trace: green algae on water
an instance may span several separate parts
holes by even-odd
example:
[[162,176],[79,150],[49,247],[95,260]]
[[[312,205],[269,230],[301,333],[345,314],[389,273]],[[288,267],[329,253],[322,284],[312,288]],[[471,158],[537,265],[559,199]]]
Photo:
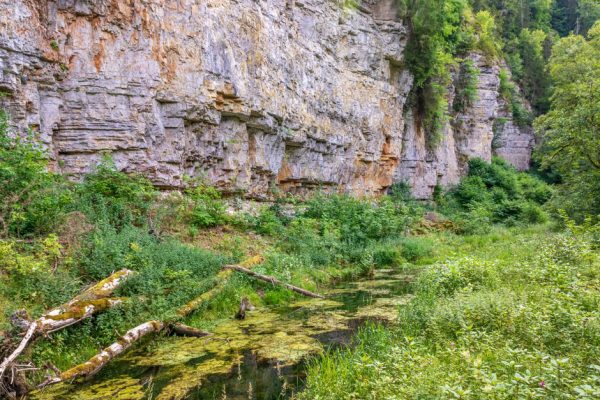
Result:
[[[248,312],[244,320],[225,320],[214,328],[212,336],[200,338],[170,336],[160,338],[145,347],[139,346],[115,361],[89,383],[78,386],[61,384],[36,393],[32,398],[45,400],[70,399],[98,400],[103,399],[187,399],[194,393],[215,385],[214,379],[218,376],[225,391],[228,382],[240,386],[240,369],[251,354],[255,368],[277,364],[277,369],[295,366],[308,355],[322,352],[326,343],[339,343],[339,339],[347,336],[358,320],[370,319],[391,322],[395,321],[399,307],[409,301],[410,296],[394,294],[399,292],[399,287],[407,283],[406,276],[394,276],[395,271],[376,271],[374,279],[353,282],[326,291],[327,299],[301,299],[277,308],[263,308]],[[257,384],[247,381],[249,387]]]

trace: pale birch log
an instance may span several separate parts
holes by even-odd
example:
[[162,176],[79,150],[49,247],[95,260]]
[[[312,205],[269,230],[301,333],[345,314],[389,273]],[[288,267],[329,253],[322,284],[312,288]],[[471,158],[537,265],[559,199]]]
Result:
[[[78,365],[62,373],[58,376],[47,380],[37,387],[41,387],[62,382],[71,382],[79,378],[87,379],[99,372],[104,366],[114,358],[126,350],[137,341],[144,336],[150,333],[157,333],[166,328],[170,328],[177,331],[178,327],[185,327],[185,325],[179,325],[175,321],[168,323],[157,321],[148,321],[134,328],[130,329],[127,333],[101,352],[86,362]],[[178,319],[185,317],[198,308],[202,304],[215,296],[225,284],[232,272],[225,269],[217,275],[217,285],[212,289],[186,304],[177,311],[179,315]],[[250,267],[262,262],[262,257],[256,256],[246,260],[240,264]]]
[[133,344],[143,337],[151,333],[160,332],[166,325],[160,321],[148,321],[128,331],[115,342],[87,361],[61,373],[58,377],[52,379],[44,382],[43,386],[60,382],[71,382],[79,378],[86,379],[91,377],[101,370],[107,363],[130,348]]
[[95,284],[65,304],[51,310],[45,313],[38,319],[30,323],[25,336],[21,341],[18,347],[7,357],[2,362],[0,370],[0,382],[6,369],[26,348],[29,343],[37,336],[43,334],[48,334],[67,327],[93,315],[93,314],[114,306],[122,302],[121,298],[106,298],[114,292],[114,290],[133,274],[132,270],[124,269],[114,273],[107,278]]
[[21,341],[18,347],[7,357],[3,361],[0,365],[0,383],[1,383],[3,375],[5,371],[8,367],[25,349],[30,341],[33,337],[36,331],[37,327],[37,322],[33,321],[30,325],[25,335]]
[[113,274],[89,288],[68,302],[43,314],[38,320],[38,324],[37,333],[47,334],[65,328],[93,315],[93,314],[114,306],[122,302],[122,299],[108,299],[109,296],[126,280],[135,272],[127,269],[123,269]]

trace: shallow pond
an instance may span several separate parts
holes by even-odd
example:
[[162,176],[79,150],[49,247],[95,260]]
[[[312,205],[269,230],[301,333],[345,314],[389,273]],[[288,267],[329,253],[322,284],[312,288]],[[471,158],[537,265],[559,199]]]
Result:
[[318,354],[328,347],[346,344],[354,331],[367,320],[377,320],[392,323],[396,319],[398,307],[410,300],[408,288],[412,275],[389,270],[378,270],[372,278],[342,284],[324,291],[327,299],[303,299],[282,307],[258,309],[247,313],[245,320],[228,320],[217,326],[212,336],[200,338],[170,336],[154,340],[150,338],[122,357],[115,360],[90,382],[77,386],[62,384],[47,388],[32,395],[32,399],[79,399],[84,400],[99,399],[278,399],[289,398],[303,387],[303,363],[309,356]]

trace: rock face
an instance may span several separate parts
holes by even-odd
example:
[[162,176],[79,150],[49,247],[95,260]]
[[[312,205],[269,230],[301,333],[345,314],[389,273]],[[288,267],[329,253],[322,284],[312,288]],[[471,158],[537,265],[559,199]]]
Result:
[[[481,71],[478,85],[479,99],[447,126],[443,143],[434,150],[428,150],[414,110],[406,104],[413,77],[403,66],[403,55],[409,32],[396,17],[393,0],[368,0],[356,9],[344,7],[344,1],[301,0],[0,0],[0,91],[9,94],[0,98],[0,107],[8,110],[15,126],[37,130],[58,171],[76,176],[90,170],[106,151],[111,153],[118,167],[146,175],[159,187],[176,188],[185,184],[184,176],[203,178],[227,191],[241,191],[252,197],[266,196],[272,187],[299,193],[318,187],[360,194],[382,194],[394,181],[409,181],[418,197],[429,197],[435,184],[452,185],[464,171],[467,157],[491,158],[494,121],[504,114],[498,91],[498,67],[486,65],[481,56],[471,55]],[[508,117],[497,140],[495,152],[522,168],[527,167],[531,146],[530,133],[519,130]]]
[[[425,133],[415,119],[416,112],[415,108],[409,108],[405,113],[406,122],[400,163],[394,175],[394,181],[404,181],[409,183],[415,196],[422,199],[430,198],[437,184],[446,187],[457,182],[466,171],[469,158],[477,157],[490,161],[494,154],[503,158],[520,170],[528,170],[534,142],[534,134],[530,127],[518,127],[513,121],[508,105],[499,92],[501,66],[487,60],[483,55],[473,53],[467,58],[478,71],[476,97],[473,102],[460,112],[453,112],[454,92],[457,86],[450,87],[450,120],[444,128],[443,141],[432,150],[428,147]],[[455,73],[454,82],[460,82],[462,70]]]

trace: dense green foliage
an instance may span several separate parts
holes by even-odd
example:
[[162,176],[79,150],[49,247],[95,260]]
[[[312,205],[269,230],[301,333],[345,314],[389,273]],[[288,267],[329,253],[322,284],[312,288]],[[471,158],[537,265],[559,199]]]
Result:
[[26,137],[11,137],[8,128],[8,116],[0,110],[0,199],[2,199],[0,206],[0,238],[11,234],[21,237],[39,234],[46,234],[52,231],[60,221],[61,211],[70,200],[70,193],[61,178],[47,171],[47,158],[36,142],[34,132],[29,132]]
[[[416,203],[405,184],[393,185],[389,194],[378,199],[358,199],[345,195],[318,194],[303,201],[287,197],[253,211],[230,214],[217,190],[196,181],[186,192],[161,195],[142,177],[121,173],[108,157],[78,184],[46,171],[47,161],[31,140],[14,137],[4,124],[2,130],[0,170],[6,182],[34,199],[52,189],[62,203],[49,209],[44,202],[19,202],[19,219],[7,212],[9,222],[0,241],[0,328],[9,332],[8,316],[18,308],[26,308],[33,317],[70,299],[88,285],[123,267],[137,271],[115,294],[125,299],[121,305],[37,342],[27,355],[38,365],[50,361],[63,369],[83,361],[131,327],[151,319],[168,320],[175,318],[177,308],[213,287],[220,267],[247,255],[237,240],[208,251],[185,243],[203,235],[210,229],[231,229],[240,236],[262,234],[264,262],[253,269],[311,290],[323,282],[371,272],[376,268],[427,265],[415,285],[415,299],[402,312],[400,330],[369,328],[358,337],[356,349],[330,355],[311,364],[307,398],[345,398],[357,392],[359,399],[372,392],[384,397],[461,395],[494,391],[502,398],[529,391],[533,396],[557,391],[594,396],[595,377],[591,355],[598,345],[597,250],[600,229],[588,221],[586,228],[568,224],[569,233],[559,234],[527,230],[526,225],[547,220],[544,205],[552,195],[551,187],[531,175],[519,172],[497,158],[490,164],[476,158],[469,162],[469,175],[447,193],[437,189],[435,206]],[[188,324],[209,328],[220,319],[232,317],[242,296],[249,296],[256,305],[273,305],[293,299],[292,292],[235,275],[215,298],[185,320]],[[521,225],[522,239],[508,241],[520,233],[493,225]],[[422,215],[428,210],[438,222],[424,225]],[[15,210],[15,205],[7,202],[2,210]],[[477,233],[481,236],[456,236],[456,233]],[[428,368],[422,369],[423,360],[431,360]]]
[[600,215],[600,62],[600,21],[588,32],[589,40],[581,36],[572,35],[558,41],[553,48],[548,68],[554,84],[550,111],[536,120],[536,127],[542,139],[541,154],[543,165],[552,167],[562,175],[564,183],[561,189],[562,195],[557,198],[557,207],[564,208],[580,219],[587,215]]
[[[87,285],[102,279],[119,269],[128,268],[137,273],[113,294],[125,298],[123,304],[71,328],[55,333],[49,339],[37,342],[30,355],[35,362],[41,364],[49,360],[62,369],[84,360],[128,329],[148,320],[169,320],[175,317],[176,309],[214,286],[214,278],[222,266],[246,256],[235,242],[218,250],[221,255],[181,242],[202,235],[202,230],[228,223],[235,225],[242,236],[249,228],[270,237],[271,246],[261,249],[266,259],[256,270],[311,289],[319,282],[354,274],[363,274],[381,265],[398,265],[406,259],[415,260],[430,253],[431,248],[400,237],[419,215],[419,207],[400,194],[379,200],[365,201],[339,195],[319,195],[300,205],[283,201],[275,203],[256,214],[246,213],[230,216],[220,195],[214,188],[193,181],[183,194],[160,195],[145,178],[120,172],[110,158],[106,157],[79,183],[68,182],[65,178],[47,171],[47,159],[30,138],[22,139],[11,133],[5,120],[1,128],[0,170],[10,192],[22,192],[27,196],[14,199],[5,192],[2,203],[8,224],[0,240],[0,303],[3,307],[0,319],[0,330],[10,330],[9,317],[16,309],[25,308],[33,317],[72,298]],[[242,295],[252,297],[254,304],[275,304],[294,297],[289,291],[252,281],[243,277],[235,277],[212,303],[190,317],[190,323],[203,326],[210,325],[212,319],[232,316]],[[44,202],[50,189],[54,197],[47,201],[62,200],[58,206]],[[256,286],[264,288],[264,296],[260,299],[256,294]],[[25,202],[26,197],[37,201]]]
[[[506,61],[512,73],[504,75],[505,97],[518,125],[528,125],[532,121],[521,95],[531,105],[534,115],[540,115],[549,109],[552,82],[546,67],[552,46],[559,38],[573,32],[586,35],[600,15],[600,3],[596,0],[400,0],[399,5],[400,13],[407,21],[412,32],[406,51],[406,64],[415,77],[414,102],[420,114],[423,127],[428,136],[430,146],[434,146],[441,141],[443,124],[448,121],[447,90],[455,71],[458,81],[454,83],[460,88],[466,87],[465,83],[472,74],[466,69],[467,77],[461,77],[461,59],[471,52],[478,52],[484,55],[492,62]],[[460,95],[453,105],[454,112],[463,111],[465,104],[464,96]],[[512,79],[517,85],[511,84]]]
[[355,346],[350,350],[334,351],[310,364],[306,390],[300,398],[313,399],[365,398],[375,399],[440,398],[480,399],[485,398],[501,399],[528,398],[593,399],[600,395],[600,367],[597,356],[600,340],[600,274],[600,255],[585,231],[575,229],[559,234],[532,230],[510,231],[496,230],[490,234],[471,237],[437,236],[440,261],[426,268],[418,277],[414,285],[415,298],[408,306],[401,308],[398,326],[392,329],[374,326],[364,329],[355,340]]
[[[4,118],[0,127],[0,175],[3,182],[1,201],[3,230],[0,240],[0,301],[3,305],[0,320],[0,330],[8,329],[8,316],[18,308],[25,308],[33,316],[69,300],[91,282],[101,280],[117,270],[127,267],[137,272],[115,295],[128,297],[123,305],[107,312],[85,324],[85,330],[71,329],[53,335],[51,342],[42,342],[34,348],[33,360],[53,359],[60,367],[65,367],[94,353],[99,346],[105,345],[126,329],[151,319],[170,319],[178,306],[207,290],[212,284],[212,278],[228,258],[189,246],[169,237],[160,237],[150,226],[151,219],[164,206],[157,202],[157,192],[146,179],[120,173],[108,157],[79,183],[70,183],[60,176],[47,171],[47,159],[31,137],[22,138],[11,133]],[[188,213],[197,213],[199,198],[192,194],[186,203],[191,205],[177,210],[184,220]]]
[[[346,195],[318,194],[302,201],[283,196],[270,205],[233,214],[218,190],[200,181],[190,181],[183,193],[161,194],[143,177],[121,172],[108,155],[78,183],[56,174],[32,131],[23,136],[10,131],[6,114],[0,112],[0,338],[16,335],[8,320],[11,313],[24,307],[33,318],[71,298],[87,286],[124,267],[137,273],[114,293],[125,301],[119,306],[37,342],[26,356],[39,365],[49,361],[64,369],[84,360],[133,326],[151,319],[172,320],[178,307],[215,287],[215,276],[222,266],[260,252],[265,260],[254,270],[309,289],[332,280],[367,274],[380,267],[423,268],[414,285],[414,300],[400,311],[398,328],[369,327],[361,332],[352,349],[333,352],[310,364],[306,398],[597,398],[600,376],[597,353],[600,342],[599,308],[600,180],[600,25],[598,0],[401,0],[398,5],[411,30],[405,61],[415,78],[410,106],[416,107],[431,147],[438,143],[449,116],[448,87],[455,86],[452,110],[459,114],[476,102],[479,71],[470,53],[477,52],[491,63],[508,62],[499,74],[500,91],[517,125],[529,126],[534,116],[541,141],[539,159],[544,177],[559,173],[556,189],[532,174],[520,173],[501,159],[469,161],[468,174],[453,188],[436,187],[432,204],[417,204],[406,185],[396,183],[385,197],[359,200]],[[212,301],[185,320],[191,325],[205,327],[232,316],[244,295],[257,305],[273,305],[291,300],[293,293],[236,274]],[[535,225],[547,223],[552,215],[566,231],[558,233]],[[356,0],[344,1],[345,6],[357,7]],[[584,224],[577,227],[566,215]]]
[[437,201],[440,212],[453,217],[459,225],[461,231],[467,233],[484,233],[489,230],[492,223],[502,223],[507,225],[541,223],[547,221],[547,215],[541,206],[552,197],[552,191],[549,185],[529,174],[517,172],[514,168],[499,158],[494,158],[491,164],[479,159],[470,159],[469,164],[469,173],[460,183],[445,195],[438,197]]
[[[346,195],[318,195],[309,199],[296,210],[294,216],[287,216],[282,212],[280,203],[264,209],[257,217],[251,218],[250,226],[258,232],[275,235],[278,239],[266,263],[267,271],[277,274],[287,268],[283,276],[295,273],[294,269],[298,270],[325,267],[335,268],[340,265],[353,265],[356,273],[364,273],[382,265],[398,265],[406,256],[410,257],[410,243],[406,244],[401,243],[400,236],[404,234],[410,225],[420,214],[420,210],[416,205],[398,200],[392,197],[369,201],[359,200]],[[388,241],[393,239],[396,249],[391,250],[386,248],[392,244]]]

